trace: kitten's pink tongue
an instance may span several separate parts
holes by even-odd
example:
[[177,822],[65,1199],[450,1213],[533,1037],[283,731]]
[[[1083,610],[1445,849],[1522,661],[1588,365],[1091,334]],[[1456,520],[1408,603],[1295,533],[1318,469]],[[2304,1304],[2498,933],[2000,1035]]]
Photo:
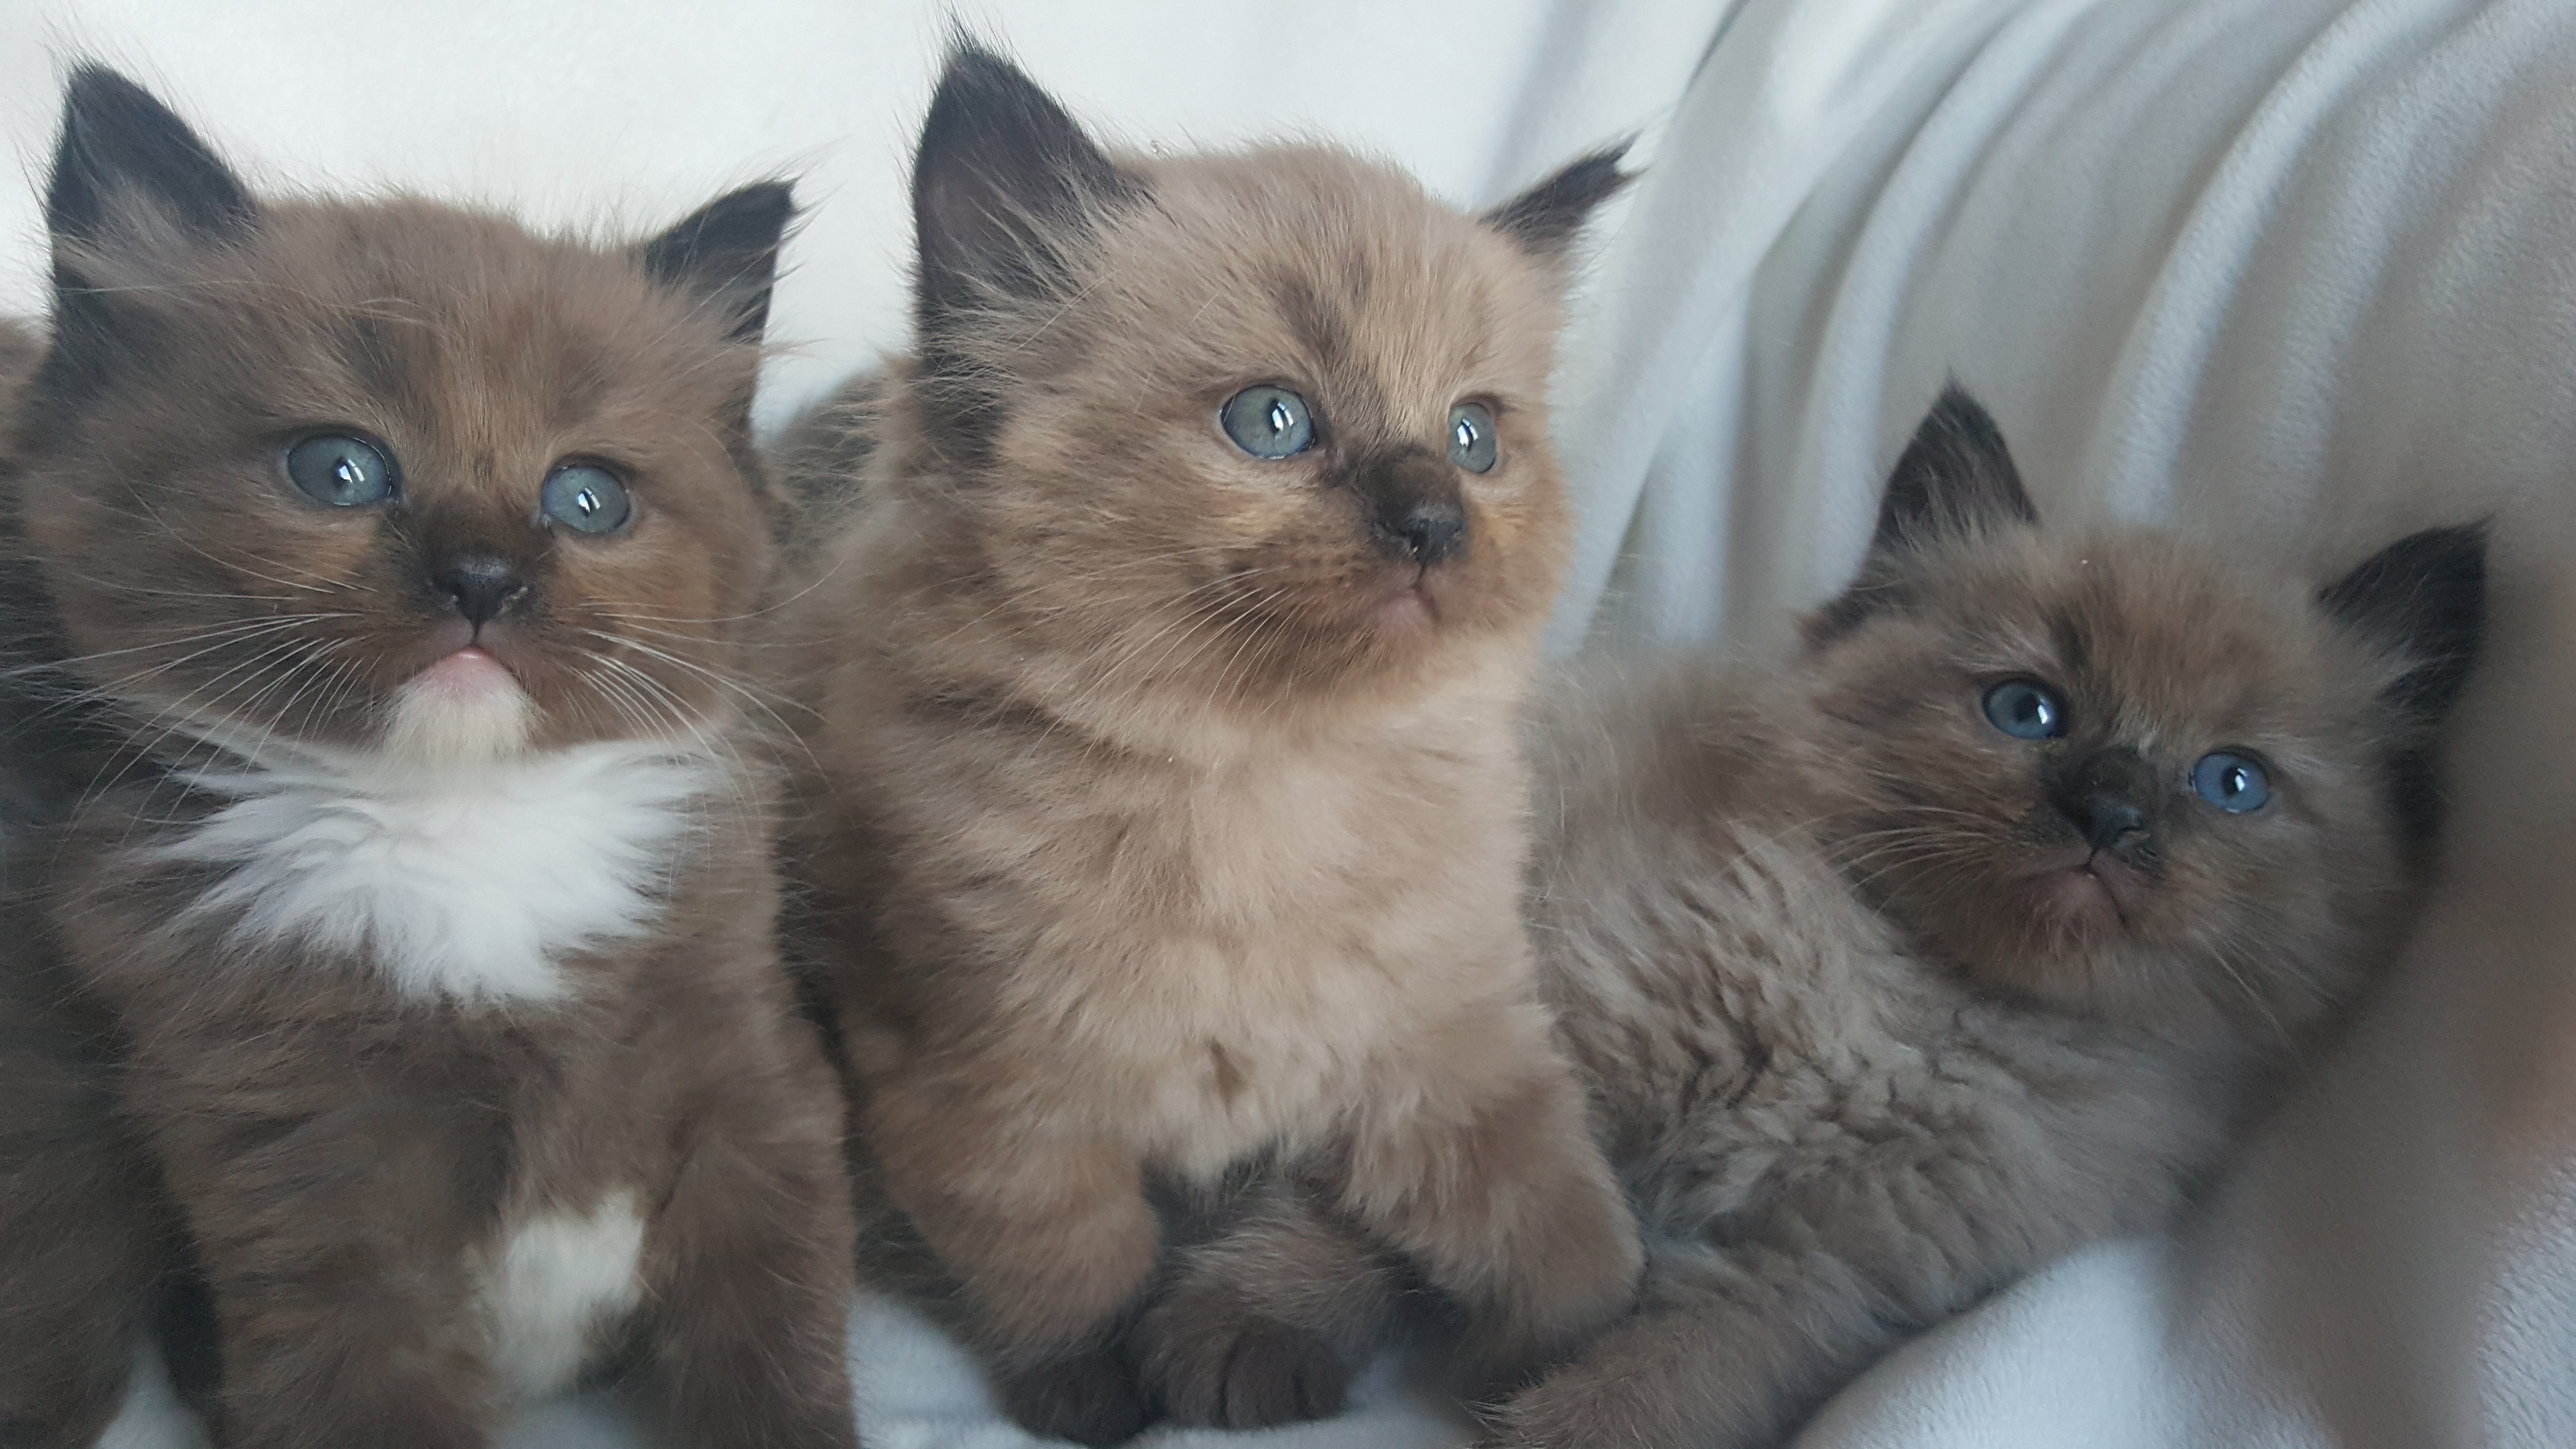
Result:
[[462,696],[471,696],[517,687],[515,676],[493,655],[479,647],[469,646],[457,650],[420,672],[414,679],[415,684]]

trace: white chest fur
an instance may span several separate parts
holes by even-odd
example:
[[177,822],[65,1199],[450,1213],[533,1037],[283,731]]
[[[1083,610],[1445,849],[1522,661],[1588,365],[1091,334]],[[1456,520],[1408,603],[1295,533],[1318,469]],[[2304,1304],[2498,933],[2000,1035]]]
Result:
[[567,990],[557,958],[640,935],[657,919],[663,882],[700,799],[721,783],[717,767],[652,745],[608,743],[487,762],[436,767],[353,760],[310,762],[194,777],[226,802],[183,835],[148,848],[149,857],[228,867],[192,912],[231,914],[233,939],[363,955],[408,996],[486,1002],[557,999]]
[[587,1216],[548,1215],[522,1223],[509,1235],[486,1275],[481,1301],[489,1329],[490,1367],[522,1402],[568,1389],[609,1331],[641,1302],[640,1260],[645,1229],[631,1192],[608,1194]]

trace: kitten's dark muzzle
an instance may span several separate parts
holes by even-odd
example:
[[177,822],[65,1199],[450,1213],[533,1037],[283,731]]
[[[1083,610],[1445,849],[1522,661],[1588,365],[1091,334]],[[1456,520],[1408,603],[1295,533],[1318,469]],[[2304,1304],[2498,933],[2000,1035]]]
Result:
[[1419,448],[1406,448],[1365,460],[1352,477],[1352,486],[1361,498],[1366,525],[1373,544],[1390,557],[1432,567],[1464,553],[1469,541],[1469,526],[1462,495],[1451,465]]
[[2149,871],[2159,862],[2153,809],[2160,785],[2151,767],[2134,751],[2121,746],[2091,752],[2050,782],[2050,797],[2057,811],[2094,850],[2110,852],[2125,865]]
[[433,567],[430,581],[434,591],[478,630],[526,596],[529,587],[506,560],[486,552],[451,555]]

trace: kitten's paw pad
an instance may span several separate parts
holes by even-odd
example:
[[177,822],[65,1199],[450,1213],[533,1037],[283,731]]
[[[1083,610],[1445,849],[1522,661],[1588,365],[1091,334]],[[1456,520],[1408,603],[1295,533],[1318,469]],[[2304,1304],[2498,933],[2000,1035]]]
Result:
[[1169,1418],[1184,1425],[1246,1430],[1335,1417],[1344,1410],[1354,1369],[1326,1340],[1304,1329],[1255,1316],[1211,1332],[1169,1331],[1150,1336],[1145,1374],[1159,1392]]
[[1130,1440],[1146,1427],[1151,1417],[1137,1377],[1123,1357],[1109,1350],[1098,1350],[1019,1369],[994,1371],[995,1390],[1008,1417],[1033,1434],[1101,1449]]

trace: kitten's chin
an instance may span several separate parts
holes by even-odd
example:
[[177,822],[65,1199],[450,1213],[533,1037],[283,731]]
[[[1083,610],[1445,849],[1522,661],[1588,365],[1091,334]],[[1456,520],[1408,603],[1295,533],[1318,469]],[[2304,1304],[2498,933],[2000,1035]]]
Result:
[[1426,593],[1418,586],[1408,588],[1379,604],[1374,612],[1374,621],[1379,629],[1388,634],[1398,636],[1412,636],[1431,629],[1436,619],[1436,608]]
[[455,651],[412,678],[397,691],[381,747],[391,757],[429,766],[472,765],[508,757],[525,751],[533,727],[534,704],[512,673],[488,652],[470,647]]
[[2088,934],[2111,934],[2125,923],[2125,910],[2118,890],[2110,880],[2083,865],[2053,873],[2043,884],[2039,900],[2043,911],[2059,925]]

